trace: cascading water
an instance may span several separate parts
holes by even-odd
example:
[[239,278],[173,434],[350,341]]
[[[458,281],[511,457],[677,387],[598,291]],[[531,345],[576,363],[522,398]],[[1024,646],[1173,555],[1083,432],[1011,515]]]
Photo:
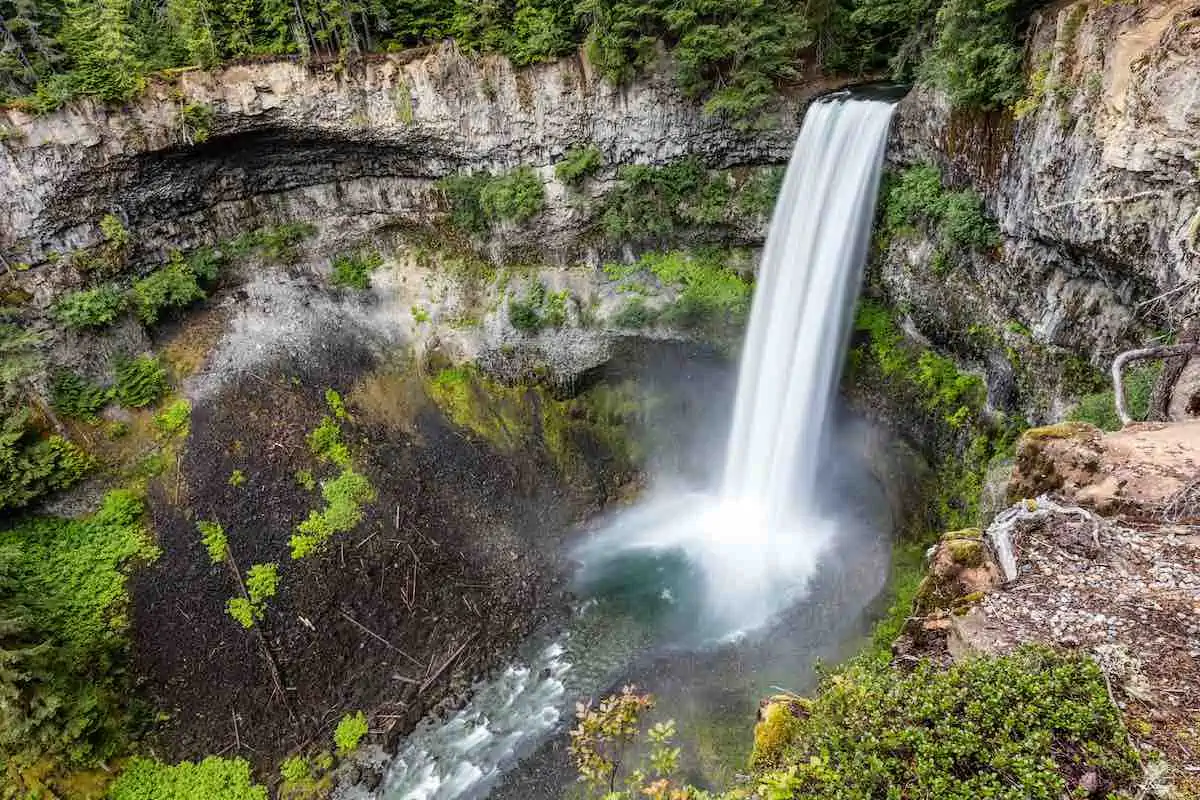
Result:
[[[718,495],[669,493],[617,518],[609,529],[580,551],[585,579],[632,552],[681,553],[693,568],[678,578],[703,583],[699,612],[705,635],[727,635],[758,626],[796,599],[837,525],[818,513],[817,495],[852,310],[856,300],[873,217],[884,150],[893,107],[890,102],[842,96],[817,102],[807,112],[776,206],[759,273],[741,365],[722,486]],[[668,588],[666,597],[675,600],[681,592]]]
[[[818,101],[808,110],[776,207],[761,265],[740,371],[734,415],[719,493],[663,493],[621,514],[579,551],[583,592],[593,596],[584,613],[623,613],[660,603],[677,607],[690,622],[701,621],[700,638],[723,637],[760,626],[800,596],[837,524],[818,513],[817,500],[827,435],[853,307],[865,258],[892,104],[843,96]],[[602,659],[600,652],[571,653],[573,642],[566,638],[567,653],[557,644],[479,688],[470,704],[445,724],[424,723],[393,762],[382,789],[386,800],[444,800],[483,796],[506,766],[558,724],[571,673],[567,658]],[[603,687],[575,685],[573,691],[590,692]],[[698,584],[701,594],[691,596],[685,588]]]

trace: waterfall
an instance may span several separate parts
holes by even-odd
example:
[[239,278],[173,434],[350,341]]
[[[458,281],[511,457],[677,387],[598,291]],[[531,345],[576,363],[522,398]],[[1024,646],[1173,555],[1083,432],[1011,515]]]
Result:
[[[749,325],[743,349],[733,419],[727,444],[722,486],[714,493],[662,492],[617,517],[605,532],[579,550],[584,582],[613,582],[612,571],[633,556],[654,558],[664,579],[663,596],[679,606],[679,614],[694,620],[694,633],[703,638],[730,636],[761,625],[801,596],[822,552],[837,535],[839,522],[822,516],[816,496],[824,470],[832,411],[870,234],[893,103],[853,97],[847,94],[817,101],[808,110],[778,198],[760,266]],[[679,600],[698,584],[703,597],[686,606]],[[668,554],[683,554],[688,570],[666,560]]]
[[[880,101],[836,97],[816,102],[808,111],[777,203],[760,269],[741,366],[722,485],[717,493],[663,493],[619,514],[606,528],[575,553],[581,562],[581,583],[592,612],[619,604],[599,586],[625,585],[625,607],[644,611],[656,603],[673,606],[703,638],[722,637],[764,624],[802,594],[824,547],[836,534],[838,523],[815,514],[815,500],[831,413],[870,232],[892,104]],[[392,762],[381,795],[388,800],[448,800],[487,796],[491,783],[561,721],[572,659],[584,664],[604,657],[594,643],[589,653],[551,645],[526,666],[516,665],[478,688],[470,703],[445,723],[424,722]],[[347,800],[372,796],[360,786]]]
[[823,440],[841,372],[850,317],[856,301],[874,213],[883,156],[893,105],[887,102],[840,97],[815,103],[805,117],[777,203],[758,275],[749,327],[743,348],[736,400],[726,460],[721,499],[755,510],[753,516],[770,529],[786,524],[789,514],[810,506],[823,452]]

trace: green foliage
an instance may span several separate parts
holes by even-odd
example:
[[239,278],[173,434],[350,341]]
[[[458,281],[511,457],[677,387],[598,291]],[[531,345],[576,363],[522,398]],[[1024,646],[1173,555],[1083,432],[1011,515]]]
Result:
[[293,559],[299,559],[318,551],[334,534],[353,530],[363,519],[362,505],[374,501],[377,494],[367,478],[347,467],[343,469],[339,475],[322,486],[322,496],[326,503],[325,509],[311,511],[308,518],[298,525],[290,543]]
[[691,226],[709,226],[721,224],[730,218],[734,199],[730,179],[726,173],[706,170],[698,159],[689,157],[661,167],[630,165],[620,167],[616,186],[605,195],[600,204],[598,213],[600,225],[607,238],[614,242],[652,242],[663,241]]
[[217,564],[225,561],[228,555],[228,540],[223,528],[219,523],[201,520],[196,523],[197,528],[201,535],[203,544],[213,564]]
[[350,457],[348,449],[341,439],[341,429],[336,420],[330,417],[325,417],[319,426],[308,435],[307,440],[313,455],[323,462],[331,462],[342,467],[347,467],[350,463]]
[[226,484],[234,488],[239,488],[246,483],[248,479],[242,469],[234,469],[231,473]]
[[242,759],[227,759],[211,756],[197,763],[186,761],[173,766],[139,756],[132,759],[109,789],[108,800],[268,800],[267,789],[253,782],[249,763]]
[[[1128,411],[1135,420],[1143,420],[1148,418],[1153,390],[1162,368],[1161,363],[1135,365],[1127,370],[1124,377],[1124,385]],[[1109,389],[1102,392],[1090,394],[1081,398],[1076,406],[1067,416],[1067,420],[1087,422],[1103,430],[1112,431],[1120,430],[1123,426],[1116,412],[1114,390]]]
[[382,265],[383,261],[382,256],[372,248],[365,248],[348,253],[340,254],[333,259],[331,280],[334,286],[346,287],[365,291],[370,288],[370,274]]
[[1046,649],[1026,648],[1006,657],[965,659],[942,671],[924,661],[911,672],[894,672],[886,663],[861,661],[826,679],[800,719],[798,731],[784,755],[786,768],[760,777],[768,796],[830,800],[884,797],[895,786],[919,786],[929,796],[948,800],[1058,798],[1070,791],[1069,778],[1095,769],[1103,786],[1122,786],[1138,774],[1136,755],[1129,746],[1118,710],[1112,705],[1100,669],[1085,656],[1058,654]]
[[553,328],[560,327],[566,323],[567,315],[566,305],[569,295],[567,290],[556,292],[547,292],[545,285],[540,281],[535,281],[529,287],[525,295],[521,298],[510,296],[508,300],[508,319],[515,329],[529,333],[535,333],[547,327]]
[[121,405],[130,408],[141,408],[156,402],[166,393],[168,386],[166,371],[158,359],[152,356],[142,356],[135,358],[123,358],[116,363],[114,394]]
[[22,409],[0,418],[0,510],[19,509],[31,503],[46,494],[66,488],[81,479],[93,466],[93,460],[75,445],[60,436],[45,436],[31,421],[31,411]]
[[8,672],[8,657],[0,660],[0,759],[20,766],[48,756],[77,764],[92,764],[108,759],[126,739],[128,687],[124,685],[124,673],[115,667],[123,657],[127,624],[125,575],[132,562],[157,556],[142,522],[144,505],[134,493],[117,490],[106,495],[99,511],[84,520],[39,517],[27,518],[0,534],[0,577],[0,619],[23,620],[17,628],[0,632],[0,653],[17,652],[17,669]]
[[929,411],[940,414],[945,422],[954,428],[962,428],[979,417],[985,407],[987,396],[983,380],[977,376],[960,372],[952,360],[934,352],[910,345],[889,311],[881,305],[869,300],[862,300],[858,310],[855,327],[860,334],[866,334],[867,341],[861,345],[885,378],[898,388],[913,391]]
[[54,408],[64,416],[87,420],[94,419],[97,413],[112,400],[112,391],[97,385],[69,370],[60,370],[55,373],[51,383],[51,395]]
[[361,710],[352,714],[347,714],[339,722],[334,733],[334,741],[339,755],[344,756],[349,755],[357,749],[362,739],[368,733],[368,725],[365,715]]
[[264,617],[267,601],[276,595],[278,587],[278,564],[255,564],[247,571],[244,583],[247,596],[232,597],[227,604],[227,612],[247,630],[257,622],[261,622]]
[[316,233],[316,227],[307,223],[288,223],[275,226],[262,228],[243,234],[230,243],[230,249],[233,254],[241,256],[256,254],[265,261],[287,265],[294,264],[300,257],[299,244]]
[[482,211],[487,219],[520,223],[531,219],[544,208],[544,188],[538,175],[529,166],[522,166],[510,172],[493,177],[481,188],[479,198]]
[[180,126],[186,142],[197,144],[207,141],[210,135],[212,123],[215,115],[212,107],[201,103],[187,103],[180,109]]
[[179,252],[174,252],[168,263],[134,284],[132,290],[133,303],[139,318],[144,324],[151,325],[157,322],[164,310],[184,308],[206,296],[192,267]]
[[154,422],[156,427],[163,436],[167,437],[186,436],[190,423],[191,405],[188,400],[181,398],[174,402],[155,417]]
[[295,479],[298,485],[308,491],[313,491],[316,487],[316,480],[311,470],[298,470],[295,474]]
[[285,760],[281,765],[280,770],[280,774],[284,781],[294,783],[306,780],[311,777],[311,768],[309,762],[305,758],[298,756],[292,756]]
[[249,629],[254,626],[256,619],[253,606],[248,599],[241,597],[236,597],[228,599],[226,608],[227,613],[245,629]]
[[482,233],[498,222],[523,223],[535,216],[543,209],[545,201],[543,183],[531,167],[523,166],[509,172],[493,175],[482,173],[453,175],[442,179],[438,184],[451,204],[451,220],[459,228],[470,233]]
[[618,315],[617,324],[628,327],[641,326],[628,324],[645,320],[642,324],[658,319],[670,324],[691,329],[703,329],[717,332],[739,328],[748,317],[752,293],[752,285],[728,265],[733,253],[717,250],[701,250],[692,252],[676,251],[643,254],[633,265],[606,265],[605,270],[608,275],[617,279],[623,288],[637,282],[641,276],[651,276],[663,286],[676,291],[675,301],[656,314],[651,314],[644,304],[631,301]]
[[612,321],[614,325],[621,328],[638,329],[646,327],[657,321],[659,313],[647,306],[644,299],[640,297],[633,297],[628,299],[613,317]]
[[115,321],[125,309],[127,304],[125,296],[116,286],[107,285],[96,288],[72,292],[60,299],[54,306],[54,316],[66,326],[74,330],[103,327]]
[[953,192],[943,189],[940,170],[929,164],[920,164],[907,169],[888,181],[884,195],[882,217],[885,237],[902,235],[915,230],[923,230],[933,237],[937,246],[932,257],[932,266],[936,271],[943,272],[953,268],[955,262],[971,251],[986,252],[999,244],[1000,238],[996,224],[987,214],[981,197],[969,189]]
[[555,166],[555,175],[559,181],[570,186],[578,186],[587,178],[592,176],[601,168],[603,161],[603,156],[600,150],[593,145],[571,148]]
[[327,388],[324,395],[327,406],[333,414],[336,420],[343,421],[350,419],[350,415],[340,394],[335,390],[331,388]]
[[99,227],[106,242],[115,248],[124,249],[130,244],[130,233],[118,217],[111,213],[104,216],[99,223]]
[[782,186],[786,171],[781,167],[769,167],[754,171],[740,188],[735,200],[735,208],[743,217],[770,217]]
[[947,92],[954,106],[987,110],[1014,106],[1023,94],[1022,64],[1022,43],[1019,36],[1017,0],[944,0],[936,16],[937,32],[933,47],[921,69],[925,76]]

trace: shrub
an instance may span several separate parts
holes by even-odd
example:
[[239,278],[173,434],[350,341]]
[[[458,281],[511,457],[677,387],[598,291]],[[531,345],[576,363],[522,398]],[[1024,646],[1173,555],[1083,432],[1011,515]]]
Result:
[[231,473],[227,483],[230,487],[239,488],[247,482],[247,477],[242,469],[234,469]]
[[339,255],[334,258],[332,268],[332,285],[352,288],[360,290],[366,290],[370,288],[370,274],[383,263],[382,257],[375,249],[361,249],[353,252]]
[[311,776],[311,770],[308,760],[300,756],[292,756],[285,760],[281,765],[280,770],[280,774],[284,781],[293,783],[308,780]]
[[572,186],[577,186],[600,170],[603,160],[602,152],[592,144],[584,147],[577,147],[567,151],[562,160],[555,165],[555,174],[558,180],[565,184]]
[[995,221],[987,214],[982,198],[972,190],[949,191],[943,188],[940,170],[929,164],[921,164],[909,168],[888,180],[884,195],[883,213],[884,231],[887,236],[903,235],[916,230],[923,230],[934,238],[936,246],[930,264],[936,272],[945,272],[952,269],[960,254],[970,251],[987,251],[1000,243],[1000,236]]
[[481,188],[479,198],[481,209],[487,219],[520,223],[529,220],[544,208],[544,188],[540,179],[530,166],[522,166],[510,172],[493,177]]
[[785,167],[768,167],[755,170],[742,185],[735,196],[735,206],[739,214],[748,217],[770,217],[772,213],[786,174]]
[[346,467],[337,477],[322,486],[322,496],[326,503],[325,508],[319,511],[311,511],[308,518],[298,525],[290,543],[293,559],[300,559],[316,552],[335,534],[352,530],[363,520],[362,504],[374,501],[376,494],[374,488],[366,477]]
[[150,356],[143,356],[135,358],[123,358],[116,363],[116,381],[114,389],[115,395],[120,404],[128,408],[142,408],[159,400],[168,389],[167,373],[157,358]]
[[46,494],[66,488],[80,480],[94,465],[93,460],[83,451],[69,441],[59,436],[45,436],[31,422],[31,414],[26,408],[0,418],[0,510],[16,509],[26,506]]
[[[645,254],[633,265],[606,265],[605,272],[627,286],[640,274],[650,274],[663,285],[677,290],[676,299],[671,305],[653,316],[675,325],[690,328],[704,327],[718,329],[741,325],[748,316],[753,287],[725,263],[731,254],[713,250],[691,252],[676,251]],[[651,321],[647,316],[650,312],[643,303],[631,300],[613,321],[628,327],[639,327]]]
[[345,715],[339,722],[334,733],[334,741],[339,755],[346,756],[357,749],[363,737],[367,734],[369,729],[365,715],[361,710],[352,714]]
[[602,199],[598,212],[600,224],[607,238],[613,242],[642,241],[661,241],[689,226],[711,226],[723,222],[731,210],[732,196],[728,174],[707,170],[697,158],[688,157],[664,166],[625,165],[619,169],[617,185]]
[[230,243],[230,249],[234,254],[241,255],[256,253],[265,261],[291,265],[300,259],[299,244],[316,233],[316,227],[308,223],[287,223],[276,226],[262,228],[243,234]]
[[5,675],[3,717],[5,725],[0,726],[0,758],[12,765],[27,764],[48,756],[76,764],[91,764],[110,758],[127,738],[129,688],[112,665],[123,660],[127,611],[126,575],[133,561],[153,558],[157,552],[141,522],[145,506],[133,492],[115,491],[106,495],[98,512],[78,521],[51,517],[28,517],[0,534],[0,569],[16,580],[7,589],[0,574],[0,601],[6,620],[15,609],[25,621],[15,637],[10,627],[5,634],[6,661],[9,665],[15,643],[19,666]]
[[60,370],[54,376],[51,383],[51,393],[53,405],[58,412],[66,416],[85,420],[94,419],[97,413],[109,403],[112,397],[112,390],[96,385],[70,370]]
[[156,427],[164,437],[174,437],[180,435],[186,435],[189,427],[191,410],[191,402],[181,397],[154,418],[154,422]]
[[106,243],[117,249],[123,249],[130,244],[130,234],[118,217],[111,213],[104,216],[99,223],[100,230],[105,239]]
[[198,281],[197,275],[179,253],[175,252],[166,266],[160,268],[134,284],[132,294],[138,317],[144,324],[151,325],[157,322],[163,311],[172,308],[183,308],[206,296]]
[[207,141],[210,135],[212,123],[215,115],[212,107],[201,103],[188,103],[180,110],[180,124],[186,141],[197,144]]
[[[1162,368],[1161,363],[1145,363],[1130,368],[1125,372],[1124,380],[1127,408],[1134,420],[1144,420],[1148,417],[1153,390]],[[1105,431],[1114,431],[1122,429],[1122,423],[1116,412],[1114,391],[1110,389],[1105,391],[1084,396],[1067,416],[1067,420],[1087,422]]]
[[133,758],[110,788],[108,796],[109,800],[269,800],[266,788],[253,782],[249,763],[241,759],[227,759],[211,756],[198,763],[185,762],[172,766],[141,757]]
[[125,309],[127,301],[123,293],[115,285],[107,285],[96,288],[73,292],[60,299],[53,309],[57,319],[69,328],[76,329],[98,328],[108,325],[118,318]]
[[483,211],[480,199],[481,190],[490,178],[485,174],[462,174],[445,177],[438,182],[439,188],[445,193],[451,208],[451,221],[458,228],[469,233],[480,233],[488,230],[488,219]]
[[197,528],[201,535],[203,544],[213,564],[217,564],[225,561],[228,555],[228,540],[223,528],[219,523],[201,520],[196,523]]
[[627,300],[620,310],[613,316],[613,323],[618,327],[634,329],[643,328],[652,324],[657,320],[658,313],[647,306],[643,298],[635,297]]
[[1094,769],[1103,787],[1120,787],[1138,774],[1136,756],[1128,743],[1118,710],[1112,705],[1100,669],[1085,656],[1057,654],[1047,649],[1030,647],[1001,658],[982,657],[957,662],[944,672],[924,661],[910,673],[893,671],[885,662],[858,663],[825,680],[798,720],[798,729],[778,756],[787,768],[762,778],[791,799],[885,797],[892,786],[922,786],[930,795],[948,800],[1058,798],[1070,791],[1069,779]]

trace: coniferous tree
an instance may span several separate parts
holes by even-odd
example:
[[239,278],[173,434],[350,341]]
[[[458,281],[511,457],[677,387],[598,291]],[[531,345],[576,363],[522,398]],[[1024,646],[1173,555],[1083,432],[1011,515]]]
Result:
[[168,10],[170,18],[191,63],[208,68],[219,62],[221,54],[218,48],[212,19],[211,0],[169,0]]
[[137,57],[130,24],[131,0],[67,0],[63,44],[72,61],[71,83],[77,91],[107,100],[120,100],[129,98],[143,86],[142,64]]

